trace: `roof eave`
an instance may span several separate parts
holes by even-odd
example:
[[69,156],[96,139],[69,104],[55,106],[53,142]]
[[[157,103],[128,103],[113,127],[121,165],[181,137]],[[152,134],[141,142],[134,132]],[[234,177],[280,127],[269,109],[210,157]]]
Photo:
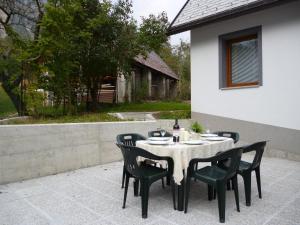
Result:
[[134,64],[139,66],[143,66],[142,67],[150,69],[162,74],[168,77],[178,81],[180,80],[179,77],[173,75],[167,74],[161,71],[149,66],[142,63],[136,60],[134,60]]
[[192,29],[210,24],[217,22],[234,18],[247,14],[248,14],[259,11],[279,5],[287,3],[294,1],[299,1],[297,0],[263,0],[265,1],[258,2],[235,8],[235,9],[230,10],[204,18],[203,18],[193,21],[177,26],[172,27],[172,25],[168,28],[167,33],[168,36],[175,34],[176,34],[187,31]]

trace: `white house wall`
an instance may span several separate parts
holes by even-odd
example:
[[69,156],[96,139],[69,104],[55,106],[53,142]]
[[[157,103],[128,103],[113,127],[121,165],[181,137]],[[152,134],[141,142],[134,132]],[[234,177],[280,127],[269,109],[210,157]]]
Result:
[[[300,1],[295,2],[251,14],[202,27],[192,30],[191,35],[191,65],[192,109],[193,113],[200,113],[269,125],[293,129],[300,130]],[[218,39],[219,35],[253,27],[262,25],[262,55],[263,77],[263,85],[258,88],[249,88],[230,90],[219,90],[219,44]]]

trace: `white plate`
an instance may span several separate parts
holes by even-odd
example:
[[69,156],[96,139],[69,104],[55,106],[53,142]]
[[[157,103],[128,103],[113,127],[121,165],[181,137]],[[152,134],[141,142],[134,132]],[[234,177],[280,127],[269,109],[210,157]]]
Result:
[[208,141],[223,141],[229,139],[225,137],[210,137],[205,139]]
[[168,141],[172,138],[168,137],[149,137],[148,140],[153,141]]
[[191,141],[187,141],[181,142],[188,145],[201,145],[207,143],[205,141],[199,140],[189,140]]
[[168,141],[153,141],[149,140],[147,143],[151,145],[168,145],[171,143]]
[[218,137],[218,135],[216,134],[202,134],[199,136],[204,137]]

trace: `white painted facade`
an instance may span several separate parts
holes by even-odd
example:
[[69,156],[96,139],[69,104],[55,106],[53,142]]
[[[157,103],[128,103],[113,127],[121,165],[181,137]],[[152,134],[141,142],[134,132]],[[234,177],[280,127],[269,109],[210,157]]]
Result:
[[[202,113],[236,119],[259,123],[300,130],[300,1],[297,1],[251,14],[201,27],[191,31],[191,71],[192,111]],[[229,90],[219,90],[219,35],[250,28],[256,26],[262,26],[262,49],[263,85],[257,88],[249,88]]]

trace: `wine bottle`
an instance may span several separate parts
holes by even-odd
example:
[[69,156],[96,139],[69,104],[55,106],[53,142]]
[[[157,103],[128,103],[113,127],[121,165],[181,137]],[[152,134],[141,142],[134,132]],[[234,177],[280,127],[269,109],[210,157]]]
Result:
[[179,137],[180,127],[178,123],[178,119],[175,119],[175,124],[173,126],[173,142],[179,142]]

